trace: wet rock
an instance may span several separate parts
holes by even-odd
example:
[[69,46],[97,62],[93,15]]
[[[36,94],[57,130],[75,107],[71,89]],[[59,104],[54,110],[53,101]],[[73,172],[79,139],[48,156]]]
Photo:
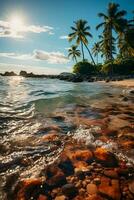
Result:
[[49,195],[48,194],[49,187],[48,186],[44,181],[43,178],[34,178],[36,179],[29,178],[31,179],[27,179],[20,182],[17,186],[15,190],[16,198],[18,200],[23,199],[25,200],[34,198],[32,199],[38,199],[40,195],[41,194],[45,196]]
[[116,157],[113,153],[107,151],[106,149],[102,148],[97,148],[95,152],[94,153],[95,157],[97,162],[101,163],[104,167],[117,167],[118,165],[118,161]]
[[134,141],[121,141],[121,146],[126,149],[133,149],[134,147]]
[[66,197],[63,195],[59,196],[58,196],[54,199],[57,200],[66,200]]
[[38,200],[48,200],[47,196],[41,194],[40,196],[39,194]]
[[76,187],[72,184],[67,184],[63,186],[62,189],[63,194],[68,197],[71,198],[75,197],[78,193],[78,191]]
[[51,133],[50,133],[46,135],[45,134],[42,138],[42,141],[46,141],[45,142],[58,140],[58,134],[54,132],[53,132]]
[[58,115],[51,118],[54,119],[56,121],[64,121],[65,119],[65,117],[63,116]]
[[118,179],[118,173],[116,171],[112,170],[104,170],[104,175],[106,176],[114,179]]
[[129,184],[129,190],[134,196],[134,180],[132,180]]
[[87,186],[87,190],[88,194],[92,195],[97,193],[98,190],[96,185],[94,184],[88,184]]
[[62,170],[67,176],[73,174],[74,172],[74,168],[72,163],[70,159],[63,153],[61,156],[60,162],[59,162],[58,166],[61,170],[62,168]]
[[81,180],[84,180],[85,176],[84,172],[82,171],[76,171],[75,175]]
[[128,97],[124,97],[123,96],[122,101],[126,101],[124,102],[129,101],[129,98]]
[[99,193],[100,193],[102,197],[114,200],[119,200],[121,199],[121,195],[120,190],[119,181],[114,179],[113,180],[107,179],[109,178],[102,177],[101,180],[101,184],[99,186]]
[[74,162],[73,163],[73,164],[75,168],[75,170],[74,168],[75,172],[80,171],[84,171],[85,172],[89,171],[88,168],[88,164],[86,162],[82,161],[76,161]]
[[74,152],[72,152],[71,159],[74,160],[82,161],[89,162],[93,159],[93,155],[91,151],[89,150],[77,150]]
[[104,197],[103,199],[100,195],[96,194],[93,194],[95,195],[91,195],[84,199],[85,200],[104,200]]
[[97,185],[99,185],[101,182],[100,178],[94,178],[93,183]]
[[58,187],[63,185],[66,184],[67,180],[66,182],[66,177],[62,170],[56,166],[54,165],[52,166],[48,166],[48,168],[46,170],[46,180],[49,186],[52,188]]
[[126,120],[121,119],[117,116],[110,116],[110,121],[108,125],[108,128],[111,130],[115,130],[116,131],[120,129],[125,127],[129,127],[130,125],[130,123]]
[[130,92],[130,94],[134,94],[134,90],[130,90],[129,94]]
[[58,126],[54,125],[53,126],[49,126],[39,129],[38,134],[42,134],[40,135],[48,133],[51,131],[57,132],[57,133],[61,131],[61,130]]

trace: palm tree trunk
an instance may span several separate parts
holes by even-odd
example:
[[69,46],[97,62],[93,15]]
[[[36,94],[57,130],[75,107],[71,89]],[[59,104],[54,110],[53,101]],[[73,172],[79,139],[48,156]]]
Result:
[[75,57],[75,61],[77,64],[77,59],[75,55],[74,59]]
[[84,53],[83,46],[83,42],[81,40],[81,47],[83,59],[84,62]]
[[[112,48],[112,26],[110,26],[109,29],[109,38],[110,52],[110,61],[113,61]],[[113,73],[113,68],[111,64],[110,76],[112,77]]]
[[85,44],[84,44],[86,48],[87,49],[90,56],[92,60],[92,61],[94,64],[95,66],[95,62],[89,49],[87,45]]

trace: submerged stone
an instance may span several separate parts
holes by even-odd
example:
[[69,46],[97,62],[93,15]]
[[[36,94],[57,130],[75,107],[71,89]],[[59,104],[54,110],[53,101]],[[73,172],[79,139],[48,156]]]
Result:
[[118,165],[118,161],[115,155],[112,153],[103,148],[99,147],[99,149],[98,147],[94,153],[96,161],[103,165],[103,166],[108,167],[117,167]]
[[62,189],[63,194],[67,196],[68,197],[72,198],[76,196],[78,193],[77,188],[72,184],[67,184],[63,186]]

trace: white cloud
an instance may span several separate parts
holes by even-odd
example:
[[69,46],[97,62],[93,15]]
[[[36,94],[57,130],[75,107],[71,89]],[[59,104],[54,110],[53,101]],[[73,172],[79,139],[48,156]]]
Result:
[[29,54],[25,54],[11,53],[0,53],[0,57],[5,57],[15,59],[24,60],[28,60],[33,58],[33,56]]
[[40,50],[34,50],[32,54],[26,54],[10,53],[0,53],[0,57],[5,57],[13,59],[26,60],[42,60],[46,61],[51,64],[65,64],[69,62],[69,60],[63,53],[59,52],[48,52]]
[[54,64],[64,64],[69,62],[68,58],[62,53],[60,52],[48,52],[39,50],[35,50],[34,53],[34,57],[37,59],[41,60],[45,60],[49,63]]
[[10,22],[4,21],[0,21],[0,37],[4,37],[19,38],[24,38],[24,33],[29,32],[35,33],[39,33],[46,32],[51,35],[52,33],[53,35],[52,29],[53,31],[53,27],[47,26],[27,25],[28,26],[21,24],[21,25],[17,27],[17,25],[15,26]]
[[60,39],[64,39],[63,40],[65,39],[68,40],[69,38],[69,36],[65,35],[61,36],[60,35]]

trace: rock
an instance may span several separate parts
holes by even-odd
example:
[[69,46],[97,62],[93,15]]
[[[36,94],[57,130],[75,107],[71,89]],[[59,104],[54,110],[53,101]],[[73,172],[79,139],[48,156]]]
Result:
[[84,180],[85,176],[84,172],[82,171],[78,171],[74,174],[81,180]]
[[37,200],[48,200],[47,196],[40,194]]
[[116,171],[112,170],[104,170],[104,175],[106,176],[114,179],[118,179],[118,173]]
[[82,195],[84,195],[86,191],[85,190],[84,188],[80,188],[79,190],[79,194]]
[[118,165],[118,161],[116,157],[113,153],[107,151],[106,149],[99,147],[99,149],[98,147],[94,153],[95,157],[97,162],[101,163],[104,167],[117,167]]
[[129,187],[128,185],[129,188],[129,190],[133,195],[134,193],[134,180],[133,180],[129,183]]
[[48,142],[49,141],[54,141],[58,139],[58,134],[54,132],[52,133],[47,134],[42,137],[42,141]]
[[126,120],[121,119],[117,116],[119,115],[115,116],[110,116],[110,121],[108,125],[108,129],[117,131],[117,130],[121,129],[125,127],[129,127],[130,125],[130,123]]
[[89,162],[93,159],[93,155],[91,151],[89,150],[77,150],[74,152],[72,152],[71,159],[74,160],[82,161]]
[[[46,197],[48,196],[48,192],[49,188],[47,184],[43,181],[43,178],[30,178],[25,180],[24,180],[19,183],[16,187],[15,191],[16,197],[16,199],[25,199],[23,200],[28,199],[38,199],[40,197],[41,200],[45,200],[42,198],[46,198],[44,199],[47,200]],[[45,197],[40,196],[41,194]]]
[[124,97],[123,96],[122,101],[126,101],[125,102],[129,100],[129,98],[128,97]]
[[87,186],[87,190],[88,194],[92,195],[97,193],[98,190],[96,185],[94,184],[88,184]]
[[78,191],[76,187],[72,184],[67,184],[63,186],[62,189],[62,193],[66,196],[70,198],[71,198],[75,197],[78,193]]
[[[91,195],[84,199],[85,200],[103,200],[105,199],[100,196],[101,195],[96,194],[92,194],[94,195]],[[83,200],[83,199],[82,198],[82,200]]]
[[86,162],[82,161],[75,161],[74,163],[73,161],[74,168],[75,166],[75,172],[80,171],[86,172],[89,171],[88,168],[88,164]]
[[113,200],[119,200],[121,199],[121,195],[120,190],[119,181],[114,179],[113,180],[107,179],[109,178],[102,177],[101,179],[101,183],[98,187],[99,189],[99,193],[100,193],[102,197],[107,198]]
[[134,90],[130,90],[129,94],[130,92],[130,94],[134,94]]
[[67,176],[73,174],[74,172],[74,168],[72,163],[70,159],[63,153],[61,156],[60,162],[59,162],[58,166]]
[[56,166],[52,165],[54,166],[48,166],[48,168],[46,170],[46,180],[49,186],[53,188],[62,186],[62,185],[66,184],[67,180],[66,182],[66,178],[65,175],[61,169]]
[[66,200],[66,197],[63,195],[59,196],[58,196],[54,199],[57,200]]
[[96,183],[94,184],[99,185],[101,182],[100,178],[94,178],[93,183]]
[[65,117],[63,116],[58,115],[51,118],[54,119],[56,121],[64,121],[65,119]]

